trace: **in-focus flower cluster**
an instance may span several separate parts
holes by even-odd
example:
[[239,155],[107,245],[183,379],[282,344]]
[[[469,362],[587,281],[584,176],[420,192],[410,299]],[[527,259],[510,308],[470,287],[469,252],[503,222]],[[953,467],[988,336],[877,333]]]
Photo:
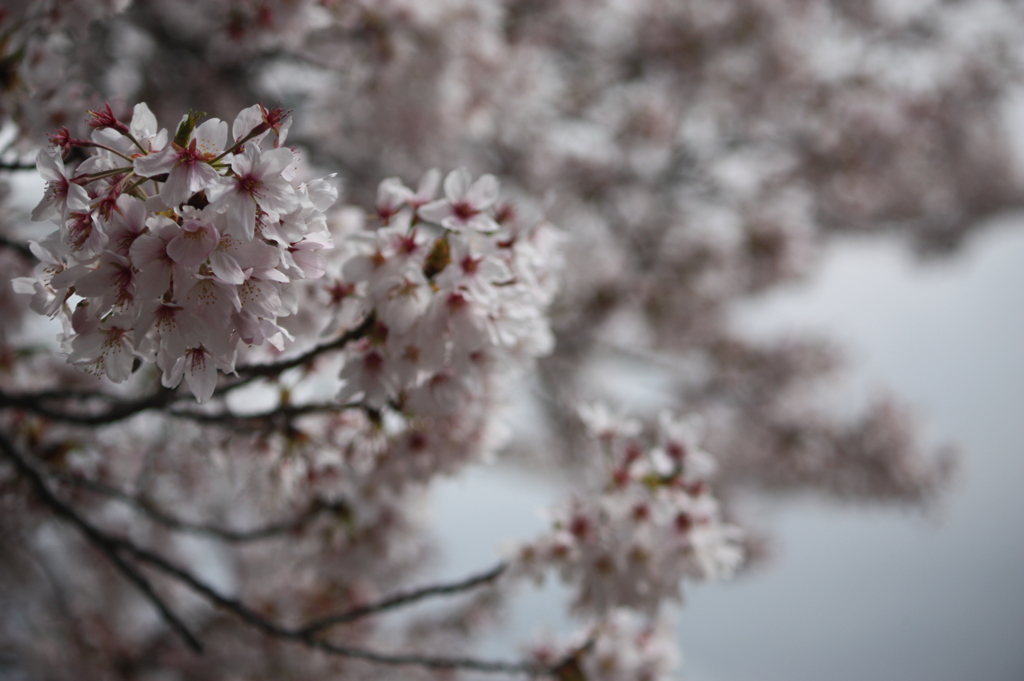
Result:
[[358,231],[344,242],[347,250],[337,285],[345,304],[355,307],[357,317],[371,316],[374,324],[365,337],[347,349],[340,400],[359,398],[375,410],[389,404],[420,416],[443,417],[457,413],[469,400],[481,398],[492,378],[548,352],[554,343],[545,312],[555,292],[552,247],[558,238],[555,229],[544,223],[521,229],[507,204],[498,204],[499,183],[491,174],[474,180],[466,169],[457,169],[444,178],[444,198],[434,200],[441,178],[437,170],[429,171],[414,191],[392,177],[379,184],[377,213],[382,225],[375,229]]
[[[286,112],[255,105],[240,112],[230,127],[224,121],[186,114],[171,139],[145,104],[137,104],[130,125],[117,120],[109,107],[90,113],[91,140],[73,138],[65,128],[51,137],[53,145],[38,152],[37,165],[47,184],[46,194],[33,213],[33,220],[51,219],[59,229],[31,247],[40,262],[34,277],[15,281],[19,291],[32,294],[35,311],[65,317],[64,347],[71,363],[120,383],[130,376],[136,356],[159,365],[164,386],[175,387],[184,378],[199,402],[210,398],[217,383],[217,370],[233,372],[239,346],[268,342],[279,348],[290,335],[276,321],[295,312],[296,296],[288,284],[294,280],[319,278],[326,264],[319,251],[332,245],[323,212],[335,202],[338,193],[326,178],[305,182],[296,181],[296,153],[282,145],[291,121]],[[63,156],[71,149],[84,150],[89,156],[74,169],[66,168]],[[71,311],[73,295],[82,298]]]
[[575,609],[601,616],[621,607],[654,615],[661,603],[670,598],[681,602],[681,580],[710,581],[730,576],[743,559],[740,529],[724,522],[707,480],[714,468],[714,460],[699,447],[697,422],[662,414],[653,437],[644,437],[639,422],[614,417],[599,406],[580,412],[607,461],[605,485],[600,493],[574,498],[556,511],[553,532],[519,550],[516,569],[539,578],[547,566],[557,567],[563,580],[575,590]]

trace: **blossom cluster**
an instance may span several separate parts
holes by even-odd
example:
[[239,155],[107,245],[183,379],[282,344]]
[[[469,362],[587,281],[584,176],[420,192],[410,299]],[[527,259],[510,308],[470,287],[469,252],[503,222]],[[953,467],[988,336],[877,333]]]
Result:
[[627,610],[614,610],[593,625],[589,644],[554,643],[547,639],[533,646],[530,651],[534,660],[545,666],[560,662],[559,678],[582,679],[589,681],[660,681],[676,678],[672,672],[679,664],[679,655],[673,639],[673,632],[662,617],[649,622]]
[[517,571],[542,578],[545,567],[557,567],[563,580],[575,590],[574,606],[578,611],[603,616],[620,607],[653,615],[667,599],[682,601],[681,580],[711,581],[730,576],[743,560],[740,528],[724,522],[707,480],[714,469],[714,460],[700,447],[697,421],[661,414],[653,437],[644,438],[639,421],[612,417],[604,407],[588,407],[580,412],[606,460],[604,486],[598,493],[575,497],[555,512],[553,532],[518,550]]
[[[286,112],[255,105],[240,112],[231,126],[215,117],[198,124],[199,115],[186,114],[172,139],[145,104],[137,104],[129,125],[118,120],[109,107],[90,113],[91,140],[73,138],[65,128],[50,137],[53,145],[38,152],[37,165],[48,187],[32,216],[35,221],[50,218],[59,229],[30,246],[40,262],[33,277],[14,281],[18,291],[33,294],[34,310],[65,318],[64,348],[71,363],[120,383],[130,377],[136,357],[158,364],[165,387],[175,387],[184,377],[196,399],[204,402],[215,390],[218,369],[232,373],[240,346],[268,343],[280,348],[290,335],[276,320],[295,312],[296,296],[288,284],[294,280],[319,278],[326,264],[319,251],[332,245],[324,213],[335,201],[338,193],[326,178],[298,183],[295,151],[282,145],[291,121]],[[89,156],[72,170],[64,164],[65,152],[84,149]],[[81,298],[72,311],[73,295]]]
[[428,171],[414,191],[396,178],[388,178],[379,185],[376,210],[379,223],[348,236],[336,286],[338,304],[353,306],[357,316],[374,320],[367,335],[347,349],[339,400],[357,399],[377,410],[388,404],[426,418],[456,415],[469,400],[480,399],[494,377],[549,352],[554,342],[545,312],[554,294],[555,260],[550,248],[558,238],[556,230],[544,222],[522,229],[512,204],[499,202],[499,183],[492,174],[475,179],[462,167],[448,174],[443,183],[444,197],[435,199],[441,178],[437,169]]
[[[434,482],[508,443],[499,410],[504,379],[550,351],[536,375],[536,416],[502,457],[596,483],[555,510],[552,530],[521,550],[493,587],[560,574],[587,623],[565,646],[544,642],[519,672],[593,681],[664,679],[674,663],[674,641],[654,610],[681,595],[681,580],[714,579],[758,558],[756,542],[722,519],[743,519],[729,501],[749,494],[814,491],[839,499],[924,504],[944,489],[949,469],[926,456],[904,411],[883,402],[849,423],[822,409],[818,383],[836,362],[830,345],[804,338],[778,343],[746,338],[733,323],[732,305],[808,272],[830,230],[899,229],[929,248],[951,248],[986,215],[1019,201],[1021,181],[1001,122],[1020,58],[1022,12],[1009,2],[831,3],[597,0],[581,13],[577,2],[306,0],[10,0],[0,10],[0,265],[19,281],[0,296],[0,532],[14,557],[0,563],[0,635],[16,676],[43,677],[72,667],[91,680],[116,669],[186,678],[379,678],[381,669],[346,657],[365,646],[365,659],[398,662],[412,650],[457,656],[431,665],[452,675],[496,666],[467,656],[481,617],[497,611],[504,593],[483,588],[473,603],[379,626],[371,608],[328,637],[267,637],[255,647],[248,624],[266,633],[406,592],[431,548],[421,503]],[[584,411],[593,456],[580,456],[575,403],[623,395],[621,384],[592,380],[621,358],[661,370],[682,408],[708,415],[707,430],[667,415],[650,428],[597,407]],[[204,580],[224,567],[217,618],[205,619],[171,576],[150,595],[167,620],[142,627],[131,581],[111,578],[108,549],[131,541]],[[38,160],[49,189],[33,216],[58,228],[28,250],[15,193],[4,196],[7,173],[19,171],[45,131],[65,124]],[[30,301],[35,310],[61,318],[69,364],[26,343],[18,328]],[[342,172],[351,207],[334,207],[331,181],[306,179],[288,139]],[[234,113],[260,98],[302,106],[294,127],[283,111],[252,107],[224,123],[187,115],[176,128],[159,128],[195,103]],[[206,408],[154,401],[150,382],[159,373],[167,387],[185,380]],[[188,657],[166,632],[178,611],[208,646],[206,656]],[[45,520],[71,508],[96,525],[96,534]],[[76,366],[123,383],[115,394],[90,389]],[[129,121],[98,105],[103,99],[140,104]],[[216,382],[237,364],[266,383]],[[397,663],[387,678],[420,680],[429,670]],[[475,169],[426,173],[416,186],[404,182],[441,163]],[[452,596],[491,578],[453,581]],[[289,343],[292,356],[252,367]],[[529,197],[570,237],[538,218]]]

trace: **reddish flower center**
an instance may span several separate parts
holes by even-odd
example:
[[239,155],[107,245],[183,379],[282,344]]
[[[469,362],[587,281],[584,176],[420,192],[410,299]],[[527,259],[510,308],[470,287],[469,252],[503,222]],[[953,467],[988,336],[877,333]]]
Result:
[[459,201],[452,205],[453,214],[461,221],[467,221],[480,213],[472,204],[466,201]]

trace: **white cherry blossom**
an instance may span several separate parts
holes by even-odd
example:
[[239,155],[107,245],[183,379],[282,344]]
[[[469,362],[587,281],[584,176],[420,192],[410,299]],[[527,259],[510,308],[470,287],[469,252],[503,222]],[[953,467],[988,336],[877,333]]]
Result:
[[431,202],[421,206],[418,210],[418,215],[425,220],[440,224],[446,228],[455,231],[466,229],[487,233],[496,232],[500,225],[486,212],[497,200],[499,192],[499,183],[493,175],[485,174],[474,181],[466,168],[459,168],[448,175],[444,182],[445,199]]

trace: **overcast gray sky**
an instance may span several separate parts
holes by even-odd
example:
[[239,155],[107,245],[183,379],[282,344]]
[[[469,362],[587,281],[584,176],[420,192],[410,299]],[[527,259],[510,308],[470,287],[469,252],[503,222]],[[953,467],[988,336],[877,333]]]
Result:
[[[963,451],[963,475],[938,512],[927,517],[891,509],[836,507],[805,500],[768,507],[779,540],[777,560],[765,569],[736,583],[695,588],[680,618],[679,635],[685,658],[682,677],[694,681],[1019,681],[1024,678],[1024,272],[1024,214],[1000,218],[951,259],[921,264],[892,239],[843,240],[829,247],[820,268],[806,283],[774,294],[743,311],[737,321],[752,333],[769,334],[796,329],[821,330],[844,345],[853,368],[851,384],[841,390],[852,399],[887,389],[911,404],[932,441],[957,443]],[[544,527],[537,510],[558,493],[553,486],[491,469],[477,470],[467,480],[445,484],[437,498],[436,521],[449,553],[438,569],[451,576],[491,564],[499,536],[527,537]],[[529,638],[540,623],[562,626],[552,591],[523,598],[511,614],[512,630],[494,641],[491,651],[512,653],[509,642]]]

